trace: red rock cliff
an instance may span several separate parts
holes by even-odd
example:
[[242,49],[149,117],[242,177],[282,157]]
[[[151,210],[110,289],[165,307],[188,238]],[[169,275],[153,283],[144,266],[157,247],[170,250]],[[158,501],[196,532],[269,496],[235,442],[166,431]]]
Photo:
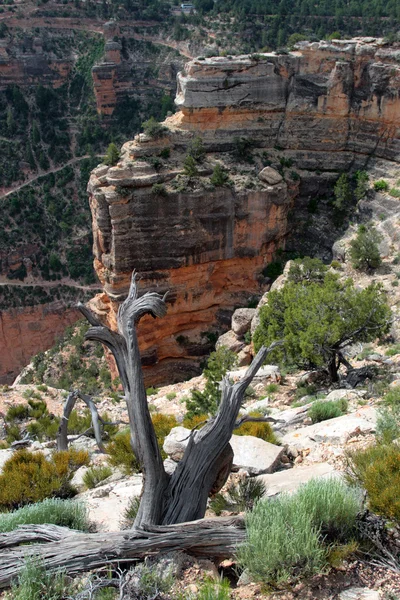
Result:
[[[99,167],[93,172],[89,184],[90,201],[93,217],[95,268],[104,287],[104,294],[94,300],[93,306],[113,325],[118,304],[126,294],[132,269],[141,274],[143,289],[170,290],[170,305],[167,317],[160,322],[144,321],[140,329],[140,341],[145,364],[149,367],[149,380],[160,383],[192,372],[193,366],[209,348],[207,332],[227,325],[230,312],[263,289],[262,268],[271,261],[276,250],[283,247],[288,233],[287,216],[297,192],[295,172],[285,170],[285,180],[274,184],[260,175],[264,160],[282,151],[297,173],[309,170],[336,172],[348,168],[350,164],[364,166],[371,155],[397,162],[400,154],[399,129],[400,48],[387,46],[378,40],[351,40],[315,44],[301,43],[298,50],[287,55],[265,54],[255,57],[215,58],[191,61],[179,75],[176,103],[180,111],[164,123],[168,130],[158,141],[142,135],[123,146],[120,163],[114,167]],[[207,157],[198,166],[197,176],[189,178],[183,174],[184,157],[199,134]],[[211,185],[210,176],[217,162],[225,168],[230,177],[230,184],[219,187]],[[248,150],[251,146],[253,155],[249,164]]]

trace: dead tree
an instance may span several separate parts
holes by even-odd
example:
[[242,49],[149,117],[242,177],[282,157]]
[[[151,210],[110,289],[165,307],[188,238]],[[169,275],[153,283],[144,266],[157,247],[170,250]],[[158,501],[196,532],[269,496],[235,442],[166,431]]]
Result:
[[133,273],[128,297],[119,308],[117,319],[118,333],[103,325],[87,307],[79,305],[81,311],[92,326],[86,333],[86,339],[100,342],[109,348],[115,359],[125,394],[130,424],[132,448],[143,470],[143,489],[139,510],[133,527],[176,524],[204,518],[208,496],[222,487],[230,472],[233,456],[229,443],[246,390],[274,344],[269,349],[261,348],[242,380],[232,385],[226,377],[222,384],[222,396],[217,414],[200,430],[192,432],[184,456],[171,476],[166,473],[149,412],[136,331],[136,325],[143,316],[149,314],[155,318],[164,316],[167,310],[165,298],[153,291],[138,298],[136,277]]
[[233,555],[237,546],[245,540],[244,520],[240,517],[205,519],[192,523],[184,523],[166,526],[151,526],[129,531],[98,533],[83,533],[52,525],[25,525],[10,533],[0,534],[0,590],[10,586],[17,576],[27,557],[33,556],[41,559],[43,565],[50,571],[63,571],[71,574],[85,572],[105,565],[131,563],[158,552],[184,550],[196,556],[224,558]]
[[101,421],[96,406],[91,397],[81,393],[77,390],[76,390],[69,393],[65,403],[63,413],[57,433],[57,447],[58,451],[64,451],[68,450],[68,421],[77,400],[80,399],[85,402],[89,409],[91,414],[92,426],[97,444],[101,453],[105,453],[105,449],[102,440]]

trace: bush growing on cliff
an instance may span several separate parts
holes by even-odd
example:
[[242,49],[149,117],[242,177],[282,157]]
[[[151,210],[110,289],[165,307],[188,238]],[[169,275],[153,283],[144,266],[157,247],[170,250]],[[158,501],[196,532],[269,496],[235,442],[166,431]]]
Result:
[[227,172],[221,167],[222,166],[218,164],[214,167],[212,175],[210,179],[211,183],[215,186],[222,186],[226,185],[229,179]]
[[377,191],[388,191],[389,189],[389,185],[386,181],[381,179],[381,180],[374,182],[374,190]]
[[197,164],[195,159],[190,155],[187,155],[184,161],[183,167],[185,175],[187,175],[189,178],[196,177],[198,174]]
[[355,175],[356,181],[356,185],[354,193],[356,200],[359,201],[365,197],[369,187],[369,177],[367,172],[363,171],[357,171]]
[[341,211],[345,210],[351,204],[352,200],[352,192],[348,175],[346,173],[342,173],[338,179],[334,187],[334,193],[335,199],[333,203],[335,208]]
[[149,117],[151,118],[142,123],[142,127],[145,134],[151,138],[156,139],[161,137],[165,135],[168,130],[167,128],[157,121],[154,117]]
[[381,234],[371,225],[369,226],[361,225],[358,230],[357,237],[350,242],[350,255],[353,267],[357,269],[366,271],[378,268],[382,262],[379,249],[379,244],[383,238]]
[[203,373],[206,379],[206,383],[203,393],[198,390],[193,390],[190,398],[186,401],[187,415],[188,418],[198,415],[211,414],[215,414],[221,399],[221,392],[219,388],[219,384],[225,375],[236,363],[237,355],[222,345],[219,349],[210,354],[206,368]]
[[120,157],[120,154],[118,149],[115,143],[110,143],[107,149],[107,152],[104,161],[104,163],[110,166],[112,166],[116,165]]
[[205,158],[206,154],[204,146],[202,140],[200,136],[196,136],[192,141],[189,146],[188,151],[188,155],[192,156],[197,163],[202,163]]
[[338,381],[338,370],[341,363],[350,366],[341,353],[345,347],[358,341],[363,342],[371,341],[389,330],[391,323],[391,312],[383,288],[377,284],[372,284],[360,291],[356,288],[352,280],[341,282],[336,274],[328,272],[322,282],[299,283],[289,282],[281,289],[271,291],[268,296],[268,303],[260,309],[260,324],[252,337],[257,351],[263,344],[267,346],[277,340],[282,340],[282,345],[276,348],[270,356],[270,360],[278,360],[305,368],[320,368],[326,370],[332,381]]

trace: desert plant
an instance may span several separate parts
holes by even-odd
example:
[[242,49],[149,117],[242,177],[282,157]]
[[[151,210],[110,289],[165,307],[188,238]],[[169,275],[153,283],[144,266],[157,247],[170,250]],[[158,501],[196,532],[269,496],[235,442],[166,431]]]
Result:
[[229,600],[231,596],[230,593],[230,585],[228,579],[222,579],[217,582],[213,580],[205,581],[200,587],[194,600]]
[[226,372],[235,365],[237,359],[236,354],[223,346],[217,350],[210,354],[206,368],[203,373],[206,379],[206,383],[203,393],[197,390],[193,390],[190,399],[186,400],[187,416],[190,417],[196,415],[200,415],[208,413],[215,413],[219,404],[221,396],[221,392],[219,385]]
[[377,441],[384,444],[387,444],[392,442],[400,437],[400,407],[396,407],[390,406],[391,407],[384,408],[378,411],[377,417],[376,434]]
[[141,563],[129,571],[135,576],[130,578],[133,583],[132,596],[138,600],[150,600],[162,597],[163,594],[167,594],[172,586],[173,582],[173,574],[172,569],[162,570],[157,565],[152,565],[144,563]]
[[177,394],[174,392],[170,392],[166,394],[166,398],[169,400],[172,400],[176,398]]
[[246,519],[247,540],[243,546],[239,548],[239,559],[242,564],[256,579],[268,584],[280,583],[296,578],[299,574],[306,576],[324,569],[331,548],[327,544],[349,541],[355,532],[356,517],[361,507],[361,496],[359,492],[351,489],[338,479],[324,480],[313,480],[300,487],[297,493],[290,496],[284,494],[276,498],[259,501]]
[[352,343],[370,341],[389,330],[391,321],[391,311],[387,304],[385,292],[379,284],[372,284],[361,290],[357,289],[351,279],[341,282],[336,274],[327,272],[322,283],[315,282],[303,283],[288,282],[279,290],[270,291],[268,295],[268,303],[260,309],[260,324],[252,337],[256,350],[277,340],[282,340],[282,345],[276,348],[271,355],[270,359],[297,365],[304,368],[324,368],[332,381],[338,381],[338,368],[344,360],[343,348]]
[[[277,439],[269,422],[245,422],[232,432],[236,435],[243,436],[251,436],[256,437],[273,444],[277,444]],[[249,416],[254,417],[264,417],[260,412],[252,411]]]
[[112,166],[116,165],[120,157],[120,154],[118,149],[115,143],[110,143],[107,149],[107,151],[106,155],[104,159],[104,163],[110,166]]
[[107,446],[108,460],[111,465],[121,467],[125,473],[134,473],[139,471],[139,463],[132,449],[130,436],[130,432],[128,429],[117,433],[111,442]]
[[188,148],[188,155],[192,156],[194,160],[198,163],[202,163],[206,155],[204,146],[202,140],[200,136],[196,136],[191,142]]
[[170,432],[172,428],[177,427],[178,423],[174,415],[166,415],[161,413],[157,413],[152,415],[152,421],[154,429],[160,449],[162,450],[165,438]]
[[214,168],[210,180],[213,185],[218,187],[219,186],[223,186],[228,182],[229,178],[228,174],[227,173],[220,164],[217,164]]
[[269,394],[274,394],[278,392],[279,390],[279,384],[275,383],[271,383],[267,385],[265,389],[268,395]]
[[359,201],[365,197],[368,190],[369,184],[369,177],[367,171],[357,171],[355,175],[356,181],[356,185],[354,193],[356,200]]
[[400,447],[395,444],[377,444],[363,450],[347,453],[347,466],[346,477],[351,484],[361,486],[366,490],[370,509],[378,514],[390,519],[400,522],[400,497],[398,491],[400,487]]
[[185,175],[186,175],[190,178],[195,177],[198,175],[197,163],[195,159],[190,155],[188,154],[185,159],[183,164],[183,168]]
[[15,404],[17,405],[10,406],[7,411],[4,419],[8,422],[21,421],[28,418],[29,414],[29,408],[27,404]]
[[27,557],[19,574],[17,583],[12,585],[12,596],[13,600],[64,600],[68,587],[65,576],[62,572],[55,573],[46,571],[40,559],[36,557]]
[[248,513],[246,519],[247,541],[238,550],[238,558],[241,565],[248,570],[250,574],[257,581],[261,581],[266,584],[279,584],[292,579],[301,573],[305,577],[320,571],[325,564],[327,552],[320,542],[319,533],[319,528],[314,525],[312,516],[296,504],[296,496],[281,495],[280,497],[261,501],[256,504],[252,512]]
[[0,510],[7,510],[14,509],[52,497],[59,497],[63,498],[74,495],[74,490],[69,483],[75,471],[81,466],[88,464],[89,460],[87,452],[72,449],[67,452],[55,452],[49,461],[42,452],[31,453],[27,450],[23,449],[13,454],[6,462],[3,467],[3,471],[0,477]]
[[83,482],[88,489],[94,488],[100,483],[112,475],[112,469],[108,466],[103,465],[99,466],[94,466],[89,469],[86,472],[83,477]]
[[168,129],[160,123],[153,117],[149,117],[151,118],[142,123],[142,127],[145,134],[149,136],[150,138],[155,139],[159,138],[163,136],[167,133]]
[[313,423],[317,423],[326,420],[341,416],[345,414],[347,410],[348,406],[347,400],[343,398],[343,399],[327,401],[321,400],[316,400],[308,410],[308,416],[312,419]]
[[335,208],[341,211],[346,209],[351,203],[352,199],[352,193],[348,175],[346,173],[342,173],[338,179],[334,187],[334,193],[335,199],[333,203]]
[[298,505],[308,514],[312,516],[314,525],[320,528],[321,535],[325,542],[345,542],[352,539],[355,534],[356,526],[356,518],[361,509],[362,503],[362,495],[360,490],[349,487],[341,479],[332,478],[323,480],[314,479],[300,487],[296,495]]
[[262,498],[266,492],[266,486],[261,480],[254,478],[242,478],[237,485],[233,484],[229,486],[224,494],[220,493],[216,494],[210,502],[209,505],[216,515],[220,515],[223,510],[228,510],[234,512],[240,512],[252,510],[256,502]]
[[386,181],[381,179],[382,180],[375,181],[373,185],[375,191],[388,191],[389,187],[389,185]]
[[380,266],[382,262],[379,249],[379,244],[383,239],[381,234],[372,226],[361,225],[358,230],[357,236],[350,243],[350,255],[353,267],[360,270],[368,270],[375,269]]
[[28,505],[9,513],[0,514],[0,533],[12,531],[21,525],[28,524],[52,524],[82,531],[88,531],[90,527],[87,508],[83,503],[70,500],[64,500],[56,498],[49,498],[39,502]]

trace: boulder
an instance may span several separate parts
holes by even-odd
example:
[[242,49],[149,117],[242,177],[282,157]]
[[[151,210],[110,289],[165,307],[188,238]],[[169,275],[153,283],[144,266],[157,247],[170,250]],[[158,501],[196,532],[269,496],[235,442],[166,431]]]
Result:
[[[253,379],[253,385],[258,383],[262,383],[266,380],[271,379],[275,381],[279,381],[281,377],[279,367],[275,365],[265,365],[261,367]],[[244,375],[246,371],[245,369],[236,369],[238,370],[231,371],[227,373],[228,377],[234,381],[240,380]]]
[[178,463],[173,460],[169,458],[168,458],[164,460],[163,465],[164,463],[164,468],[166,472],[168,475],[172,475],[176,468]]
[[165,453],[174,461],[178,461],[182,458],[188,443],[191,430],[188,429],[182,426],[179,426],[172,429],[164,441],[163,448]]
[[379,600],[381,597],[379,590],[373,590],[369,588],[351,587],[341,592],[338,596],[338,600]]
[[258,412],[265,414],[268,412],[269,408],[269,398],[267,397],[262,399],[245,406],[244,411],[245,415],[255,411]]
[[360,391],[345,389],[339,389],[331,391],[326,397],[324,401],[334,401],[343,399],[350,400],[359,398],[365,395],[366,392],[363,393]]
[[[271,473],[274,469],[285,449],[258,438],[251,436],[242,436],[232,435],[230,442],[234,453],[233,466],[235,470],[243,469],[251,475],[257,475],[263,473]],[[163,449],[174,462],[178,461],[182,458],[189,440],[190,430],[183,427],[174,427],[164,441]]]
[[84,477],[86,473],[89,469],[89,467],[83,466],[82,466],[75,472],[71,481],[72,486],[78,490],[79,491],[83,491],[86,487],[84,483]]
[[224,346],[233,352],[238,352],[244,348],[245,344],[243,341],[239,340],[235,333],[231,329],[217,339],[216,346],[217,351],[220,347]]
[[252,320],[256,312],[256,308],[238,308],[233,314],[231,324],[232,329],[237,336],[243,336],[250,328]]
[[322,463],[316,464],[309,466],[300,467],[260,476],[256,478],[260,480],[266,485],[266,496],[274,496],[280,493],[290,493],[294,492],[303,484],[315,478],[319,479],[333,476],[338,473],[333,466],[326,462]]
[[230,441],[234,454],[233,463],[233,470],[243,469],[251,475],[256,475],[264,473],[272,473],[278,463],[280,458],[284,451],[283,447],[272,444],[261,439],[250,436],[241,436],[233,435]]
[[280,183],[283,179],[279,172],[269,166],[263,168],[261,172],[259,173],[258,177],[264,182],[270,185],[274,185]]
[[319,443],[323,442],[335,445],[344,445],[349,439],[358,435],[366,435],[375,432],[376,420],[376,411],[371,407],[364,406],[354,413],[331,419],[293,431],[283,436],[283,443],[297,448],[308,447],[314,442]]
[[247,366],[251,364],[252,360],[251,346],[246,346],[238,353],[237,358],[237,363],[239,367]]
[[97,531],[101,532],[120,530],[120,526],[124,519],[124,514],[132,498],[136,496],[140,496],[142,488],[142,475],[138,474],[116,483],[108,483],[82,493],[75,497],[78,500],[84,501],[88,509],[89,519],[96,524]]

